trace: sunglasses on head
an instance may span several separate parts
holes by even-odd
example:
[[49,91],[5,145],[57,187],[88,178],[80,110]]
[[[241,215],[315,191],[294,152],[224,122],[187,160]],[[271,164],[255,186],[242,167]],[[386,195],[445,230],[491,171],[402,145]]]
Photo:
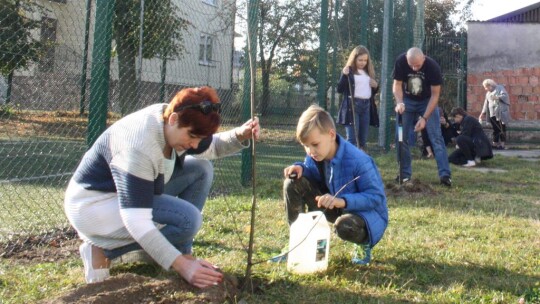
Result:
[[211,113],[211,112],[215,112],[220,113],[221,107],[221,103],[213,103],[210,101],[206,100],[198,104],[186,105],[187,106],[182,106],[176,111],[181,111],[187,109],[194,109],[198,110],[204,114],[207,115]]

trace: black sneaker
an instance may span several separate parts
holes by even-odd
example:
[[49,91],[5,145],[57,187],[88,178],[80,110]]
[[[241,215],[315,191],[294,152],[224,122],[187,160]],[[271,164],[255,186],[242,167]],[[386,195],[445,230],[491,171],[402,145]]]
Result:
[[440,183],[445,186],[450,187],[452,186],[452,181],[450,177],[451,176],[444,176],[440,178]]
[[408,182],[412,180],[411,179],[410,177],[406,177],[402,178],[401,183],[400,183],[399,178],[399,174],[397,177],[396,175],[395,181],[396,183],[401,184],[403,184]]

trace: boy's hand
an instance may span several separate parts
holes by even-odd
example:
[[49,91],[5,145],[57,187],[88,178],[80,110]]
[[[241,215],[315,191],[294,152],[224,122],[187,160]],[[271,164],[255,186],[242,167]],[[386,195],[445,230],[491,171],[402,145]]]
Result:
[[284,170],[284,177],[287,178],[299,179],[302,175],[303,169],[301,166],[295,165],[291,165],[293,166],[286,167]]
[[317,202],[317,206],[320,208],[330,209],[337,208],[344,208],[345,206],[345,200],[341,198],[334,197],[333,195],[329,194],[325,194],[321,196],[316,196],[315,199]]

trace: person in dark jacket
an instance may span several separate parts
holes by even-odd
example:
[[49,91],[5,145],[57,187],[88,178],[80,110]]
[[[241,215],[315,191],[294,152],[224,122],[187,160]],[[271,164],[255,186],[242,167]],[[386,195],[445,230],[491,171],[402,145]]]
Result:
[[[365,149],[370,125],[378,127],[379,124],[374,97],[378,90],[378,84],[375,78],[375,71],[367,48],[360,45],[353,49],[343,70],[337,88],[337,92],[344,95],[338,114],[337,123],[345,126],[347,141],[361,149]],[[354,99],[354,103],[350,101]]]
[[[450,122],[447,115],[443,110],[444,109],[439,108],[441,132],[444,140],[445,146],[447,146],[455,141],[455,138],[459,135],[457,131],[460,125]],[[431,142],[427,133],[426,129],[421,130],[422,144],[423,142],[422,149],[422,155],[428,158],[433,158],[433,151]]]
[[482,160],[489,159],[493,157],[492,149],[489,140],[482,127],[479,121],[473,117],[469,116],[465,110],[461,108],[454,108],[451,113],[451,115],[454,119],[454,121],[460,125],[460,135],[456,137],[457,149],[449,155],[449,162],[457,165],[461,165],[465,167],[474,167]]

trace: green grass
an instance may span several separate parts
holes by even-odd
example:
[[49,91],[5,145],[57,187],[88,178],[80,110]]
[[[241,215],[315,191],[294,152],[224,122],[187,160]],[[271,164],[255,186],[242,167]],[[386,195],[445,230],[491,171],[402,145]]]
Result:
[[[258,284],[258,292],[244,294],[247,303],[516,303],[523,296],[531,303],[540,302],[540,177],[540,163],[498,156],[483,163],[483,167],[505,169],[506,173],[485,173],[452,166],[454,186],[450,189],[439,186],[435,162],[431,160],[413,160],[413,177],[434,189],[434,195],[388,196],[390,223],[383,239],[373,250],[373,262],[368,266],[353,266],[350,262],[351,245],[332,235],[329,268],[323,273],[299,276],[287,272],[285,264],[266,263],[266,259],[278,253],[288,243],[288,231],[281,194],[281,174],[283,167],[303,157],[299,146],[290,147],[272,147],[272,155],[283,153],[279,159],[261,154],[257,159],[257,213],[255,231],[255,241],[252,276]],[[252,201],[251,188],[242,189],[238,186],[240,175],[234,168],[241,163],[240,155],[216,162],[216,187],[221,187],[227,195],[217,195],[207,202],[204,213],[204,224],[196,240],[195,254],[218,264],[228,273],[241,277],[245,274],[247,254],[244,250],[248,243],[251,205]],[[27,303],[54,296],[83,284],[82,263],[76,257],[64,261],[33,263],[26,261],[3,259],[0,266],[0,303]],[[375,157],[384,181],[391,184],[397,169],[393,153]],[[155,276],[167,275],[159,271],[147,271],[135,265],[125,265],[115,271],[130,271]]]

